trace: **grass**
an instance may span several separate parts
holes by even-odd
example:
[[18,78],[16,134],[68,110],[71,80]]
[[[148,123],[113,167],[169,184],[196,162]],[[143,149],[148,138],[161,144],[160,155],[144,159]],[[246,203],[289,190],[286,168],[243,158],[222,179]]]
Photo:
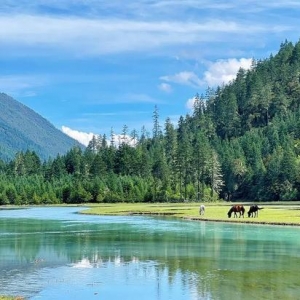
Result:
[[146,215],[152,215],[169,216],[193,220],[217,221],[226,222],[252,223],[259,224],[290,225],[296,225],[300,226],[300,202],[272,203],[259,203],[259,207],[264,207],[259,212],[258,218],[248,218],[247,212],[251,204],[252,203],[243,203],[246,210],[244,218],[228,218],[227,213],[233,203],[220,202],[222,203],[205,203],[206,209],[204,217],[199,215],[199,203],[156,203],[152,204],[140,203],[129,204],[125,203],[107,204],[92,205],[88,209],[83,211],[84,214],[109,215],[133,215],[137,214]]
[[1,296],[0,294],[0,300],[24,300],[24,298],[19,296],[14,297],[12,296]]

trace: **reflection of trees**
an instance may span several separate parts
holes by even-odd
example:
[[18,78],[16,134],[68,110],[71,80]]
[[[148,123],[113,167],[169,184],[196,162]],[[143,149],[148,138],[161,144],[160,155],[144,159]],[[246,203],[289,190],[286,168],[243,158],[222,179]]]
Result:
[[[270,299],[276,292],[276,298],[287,298],[287,291],[283,284],[288,281],[291,286],[297,287],[297,281],[298,249],[285,239],[278,239],[275,245],[270,236],[258,240],[256,235],[264,236],[262,228],[255,233],[256,227],[251,225],[253,230],[246,226],[234,225],[229,231],[227,225],[217,223],[209,225],[210,231],[201,223],[191,230],[184,221],[180,230],[171,230],[138,228],[125,224],[107,224],[75,223],[35,220],[0,220],[0,230],[11,234],[1,238],[0,254],[2,258],[10,252],[13,260],[28,269],[29,262],[31,267],[41,267],[55,263],[85,263],[97,269],[109,263],[122,264],[139,263],[139,270],[148,272],[149,264],[143,262],[154,262],[157,280],[159,289],[160,277],[167,272],[170,283],[180,274],[183,286],[196,288],[199,296],[205,298],[212,293],[210,297],[214,299],[220,299],[241,298],[253,288],[264,289],[270,287]],[[39,259],[43,259],[40,264],[32,263]],[[286,272],[282,272],[286,262]]]

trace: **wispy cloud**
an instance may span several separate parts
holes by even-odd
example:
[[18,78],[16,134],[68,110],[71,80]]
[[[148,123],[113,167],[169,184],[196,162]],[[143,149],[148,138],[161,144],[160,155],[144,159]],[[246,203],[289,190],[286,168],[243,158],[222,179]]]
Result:
[[[118,19],[114,18],[108,19],[90,19],[79,17],[67,17],[32,15],[14,15],[6,16],[0,15],[0,40],[2,47],[7,46],[16,46],[20,45],[32,51],[32,47],[39,50],[39,53],[46,53],[40,50],[55,50],[55,49],[76,55],[96,55],[126,52],[129,51],[142,51],[178,45],[192,44],[197,42],[214,41],[218,41],[224,39],[220,34],[243,34],[246,32],[256,33],[261,32],[265,33],[279,30],[277,26],[271,26],[265,27],[259,24],[247,25],[231,21],[225,21],[218,19],[213,19],[199,22],[185,21],[152,21],[146,22],[134,20]],[[32,55],[37,55],[33,51]]]
[[202,85],[203,83],[199,78],[194,72],[184,71],[173,75],[169,75],[160,77],[160,79],[164,81],[176,83],[186,85],[190,85],[196,87],[198,87]]
[[99,117],[116,116],[130,116],[140,114],[147,114],[150,112],[148,111],[141,111],[137,110],[127,111],[122,110],[124,111],[108,112],[104,112],[88,113],[84,113],[83,116],[88,117]]
[[163,82],[164,83],[161,83],[158,87],[159,89],[167,93],[168,93],[172,92],[172,88],[171,85]]
[[123,96],[124,97],[119,97],[118,100],[119,103],[155,103],[159,103],[162,102],[158,99],[152,97],[147,94],[133,93],[128,93]]
[[46,84],[46,80],[40,76],[36,75],[30,76],[32,75],[2,75],[4,76],[0,76],[0,87],[1,91],[15,96],[19,96],[21,95],[27,97],[36,95],[36,92],[33,90],[37,87],[42,86]]
[[67,14],[74,13],[81,14],[98,15],[104,12],[116,12],[119,14],[126,13],[136,17],[144,17],[150,15],[153,17],[161,15],[172,14],[179,11],[183,12],[188,11],[193,15],[193,10],[205,10],[224,11],[229,10],[234,12],[238,10],[244,11],[246,14],[249,10],[256,9],[285,8],[291,8],[300,7],[299,1],[295,0],[260,1],[246,0],[239,2],[232,0],[217,0],[219,1],[204,0],[200,1],[196,0],[187,0],[183,1],[177,0],[146,0],[130,1],[114,0],[110,1],[102,0],[70,0],[66,1],[52,0],[41,0],[37,1],[27,0],[1,0],[1,11],[12,11],[16,12],[20,11],[35,12],[42,12],[49,11],[53,13]]

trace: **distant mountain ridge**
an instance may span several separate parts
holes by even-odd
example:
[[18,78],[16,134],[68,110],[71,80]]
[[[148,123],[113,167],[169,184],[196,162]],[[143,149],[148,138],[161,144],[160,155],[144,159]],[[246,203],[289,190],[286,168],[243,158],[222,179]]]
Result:
[[24,152],[28,150],[33,151],[43,160],[55,157],[59,154],[64,154],[74,146],[78,146],[84,149],[84,146],[55,127],[47,120],[31,109],[4,93],[0,93],[0,158],[6,161],[14,158],[15,154],[22,151]]

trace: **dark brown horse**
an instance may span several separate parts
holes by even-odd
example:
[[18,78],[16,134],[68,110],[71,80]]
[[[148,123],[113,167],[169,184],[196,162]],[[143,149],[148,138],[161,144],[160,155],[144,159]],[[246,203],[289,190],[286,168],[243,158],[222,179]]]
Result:
[[258,211],[261,209],[263,209],[263,207],[258,207],[258,205],[254,205],[250,206],[250,208],[248,212],[248,217],[258,217]]
[[239,213],[239,217],[244,217],[245,209],[243,205],[235,205],[231,207],[227,214],[230,219],[233,212],[234,213],[234,217],[237,217],[237,213]]

